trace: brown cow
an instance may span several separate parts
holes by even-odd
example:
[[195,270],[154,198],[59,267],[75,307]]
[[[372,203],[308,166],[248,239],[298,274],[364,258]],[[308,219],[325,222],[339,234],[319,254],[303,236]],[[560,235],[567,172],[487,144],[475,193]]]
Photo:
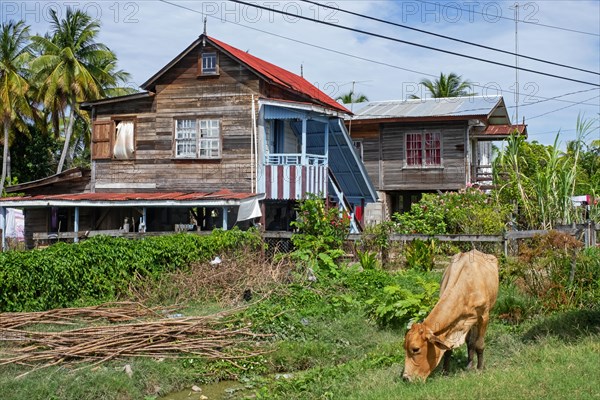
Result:
[[466,339],[468,350],[468,368],[471,368],[475,351],[478,359],[477,369],[483,368],[484,337],[489,320],[489,313],[497,298],[499,281],[497,260],[494,256],[475,250],[455,255],[444,273],[440,288],[440,299],[431,312],[422,323],[414,323],[405,336],[404,346],[406,355],[403,379],[410,381],[416,379],[425,380],[436,367],[445,353],[444,370],[447,370],[452,349],[462,345]]

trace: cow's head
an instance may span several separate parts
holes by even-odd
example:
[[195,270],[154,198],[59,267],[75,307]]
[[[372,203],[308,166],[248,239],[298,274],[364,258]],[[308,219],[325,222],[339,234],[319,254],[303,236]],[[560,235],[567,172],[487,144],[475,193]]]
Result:
[[406,334],[404,343],[405,355],[405,365],[403,375],[403,379],[408,381],[419,380],[425,380],[431,373],[439,363],[445,351],[451,349],[444,341],[437,337],[431,329],[422,323],[414,323]]

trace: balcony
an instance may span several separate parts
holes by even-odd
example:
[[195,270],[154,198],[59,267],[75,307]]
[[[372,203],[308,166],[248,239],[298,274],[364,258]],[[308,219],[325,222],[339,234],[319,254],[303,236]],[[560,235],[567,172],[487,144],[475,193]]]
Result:
[[313,193],[325,197],[327,193],[328,168],[327,161],[327,156],[310,154],[287,153],[267,154],[265,162],[265,194],[267,199],[280,200],[298,200],[306,197],[306,193]]

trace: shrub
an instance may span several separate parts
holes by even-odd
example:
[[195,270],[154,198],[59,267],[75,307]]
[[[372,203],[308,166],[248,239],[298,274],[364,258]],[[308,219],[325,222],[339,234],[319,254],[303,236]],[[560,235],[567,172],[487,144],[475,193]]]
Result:
[[368,315],[381,326],[399,327],[411,322],[418,320],[426,316],[438,300],[439,284],[430,277],[421,274],[414,271],[404,271],[393,275],[393,283],[385,285],[382,289],[373,291],[371,298],[366,301]]
[[433,235],[438,234],[499,234],[503,232],[509,213],[509,206],[497,204],[490,196],[475,188],[467,188],[458,192],[448,192],[441,194],[424,194],[421,201],[412,205],[410,212],[401,214],[396,213],[393,217],[397,225],[397,232],[406,234],[417,233]]
[[557,231],[551,231],[546,235],[537,236],[521,245],[518,259],[507,264],[508,271],[503,274],[509,278],[518,278],[528,293],[539,298],[544,308],[548,310],[569,309],[573,308],[588,309],[596,307],[600,302],[600,250],[596,248],[581,250],[582,244],[571,236]]
[[54,308],[95,304],[115,299],[126,294],[130,283],[138,277],[156,278],[164,272],[186,267],[193,261],[206,261],[223,252],[232,252],[241,251],[246,246],[258,246],[260,242],[259,236],[251,232],[242,232],[235,229],[230,231],[215,230],[210,236],[203,236],[184,234],[156,237],[149,237],[139,240],[100,236],[75,244],[58,243],[47,248],[21,252],[7,252],[0,255],[0,311],[36,311]]
[[405,250],[406,266],[407,268],[425,271],[431,271],[435,265],[435,255],[437,250],[436,243],[434,240],[427,242],[417,239],[408,244]]
[[295,248],[291,255],[292,259],[299,262],[301,266],[314,272],[337,276],[339,272],[336,262],[344,253],[342,249],[343,243],[349,232],[349,218],[348,214],[339,210],[335,207],[327,208],[323,200],[313,195],[301,202],[297,210],[297,219],[291,224],[299,231],[290,238]]

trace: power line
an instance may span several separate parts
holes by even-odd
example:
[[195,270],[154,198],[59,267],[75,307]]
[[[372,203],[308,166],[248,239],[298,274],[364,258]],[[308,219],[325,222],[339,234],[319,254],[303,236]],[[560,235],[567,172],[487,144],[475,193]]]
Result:
[[[518,20],[518,22],[528,24],[565,31],[582,34],[594,36],[600,36],[598,33],[582,31],[574,29],[562,27],[525,20]],[[476,13],[481,15],[485,17],[490,15],[486,13],[473,10],[466,10],[462,8],[456,6],[450,5],[455,3],[451,3],[447,4],[444,4],[443,7],[451,8],[456,10]],[[514,18],[505,17],[501,15],[492,15],[493,18],[505,19],[507,20],[514,21]],[[438,6],[441,4],[423,0],[416,0],[425,4],[432,4]]]
[[[548,101],[559,99],[559,98],[575,94],[584,93],[591,91],[598,90],[600,90],[600,88],[593,88],[591,89],[583,90],[572,92],[567,93],[549,98],[545,98],[542,100],[536,102],[520,104],[520,107],[535,105]],[[580,104],[587,105],[596,106],[596,104],[586,104],[584,100],[583,104],[582,102],[573,102],[572,101],[573,105]],[[517,106],[510,106],[506,108],[514,108]]]
[[[554,131],[538,132],[528,132],[528,137],[535,136],[539,136],[553,134],[568,132],[574,132],[578,130],[576,129],[561,129],[558,133],[555,129]],[[595,127],[590,128],[591,133],[592,132],[600,129],[600,126]]]
[[[528,118],[528,120],[534,119],[539,117],[554,113],[560,111],[574,106],[578,104],[581,104],[588,101],[598,98],[600,98],[600,95],[590,98],[585,100],[579,103],[573,104],[563,107],[541,114],[531,117]],[[600,104],[597,105],[600,106]]]
[[279,10],[258,5],[239,0],[229,0],[229,1],[251,7],[278,13],[284,15],[342,29],[371,36],[426,49],[444,53],[482,62],[524,71],[578,83],[600,87],[600,84],[574,79],[521,67],[517,67],[507,64],[467,55],[430,46],[420,44],[376,33],[350,27],[316,19]]
[[[225,19],[224,21],[241,27],[272,36],[289,41],[337,54],[367,62],[407,72],[419,74],[425,76],[436,78],[439,76],[425,72],[405,68],[392,64],[370,58],[363,57],[349,53],[310,43],[253,27]],[[209,17],[216,20],[223,21],[221,18],[213,15],[205,14],[200,11],[184,6],[165,0],[158,0],[161,2],[198,14]],[[590,105],[595,106],[595,104],[589,104],[561,99],[557,96],[554,98],[548,98],[537,95],[529,95],[530,97],[548,100],[554,100],[560,102],[574,104]],[[517,94],[514,92],[509,90],[499,89],[500,93]],[[486,89],[490,89],[486,86],[477,84],[472,84],[472,86]],[[591,90],[596,90],[595,88]]]
[[518,57],[557,66],[597,75],[600,75],[600,72],[594,71],[546,60],[538,58],[515,53],[510,51],[500,49],[460,39],[445,35],[439,34],[425,30],[416,28],[401,24],[367,15],[354,12],[326,4],[322,4],[311,0],[299,0],[303,2],[319,6],[340,11],[344,13],[356,16],[370,20],[406,29],[449,40],[469,45]]

